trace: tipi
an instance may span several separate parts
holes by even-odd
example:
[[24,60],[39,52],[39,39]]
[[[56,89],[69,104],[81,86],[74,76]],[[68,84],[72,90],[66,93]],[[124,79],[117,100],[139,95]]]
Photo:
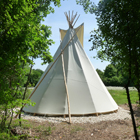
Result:
[[[50,63],[42,76],[33,91],[29,98],[37,104],[33,107],[34,106],[25,106],[23,109],[24,112],[39,114],[52,115],[81,115],[96,114],[113,112],[118,110],[118,106],[111,96],[98,75],[85,53],[81,44],[83,44],[83,24],[79,26],[79,27],[75,29],[73,28],[74,22],[76,15],[72,15],[70,20],[70,14],[65,13],[70,28],[66,31],[64,30],[60,30],[61,36],[62,41],[53,58],[54,62]],[[79,40],[80,37],[80,42]]]

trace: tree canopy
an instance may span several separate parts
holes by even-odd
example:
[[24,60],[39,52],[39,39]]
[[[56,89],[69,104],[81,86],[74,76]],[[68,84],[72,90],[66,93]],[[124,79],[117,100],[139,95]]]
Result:
[[140,96],[140,49],[139,45],[140,37],[140,12],[139,8],[140,6],[140,2],[136,0],[130,1],[132,0],[103,0],[99,2],[97,7],[94,7],[94,13],[95,13],[98,25],[98,29],[92,31],[90,40],[88,41],[92,41],[93,45],[91,49],[91,50],[95,49],[99,50],[98,51],[97,57],[104,60],[109,60],[113,62],[117,63],[122,66],[122,71],[124,75],[128,75],[127,78],[125,85],[124,85],[126,89],[128,100],[131,112],[131,115],[133,122],[135,134],[135,138],[138,139],[133,113],[133,112],[130,99],[128,86],[130,86],[130,83],[133,82],[135,87],[137,88],[139,93],[139,98]]
[[32,85],[30,86],[35,86],[41,77],[43,73],[43,71],[39,69],[33,69],[30,76],[29,83]]
[[[32,67],[35,59],[39,57],[42,59],[43,63],[48,63],[52,61],[52,57],[49,51],[49,47],[53,42],[53,40],[49,38],[51,34],[51,28],[46,25],[42,25],[41,22],[49,13],[54,12],[54,10],[51,6],[52,2],[56,6],[60,6],[60,0],[1,0],[0,3],[0,60],[0,102],[3,106],[0,106],[0,115],[1,119],[0,126],[0,131],[4,131],[6,126],[5,124],[8,117],[8,113],[10,108],[13,113],[13,108],[22,106],[30,101],[24,100],[26,89],[22,99],[17,98],[22,94],[19,89],[22,84],[24,80],[23,80],[27,72],[29,76],[26,83],[29,84],[29,79]],[[5,114],[1,114],[1,109],[5,110]],[[31,66],[30,70],[27,67],[27,65]],[[10,127],[11,120],[8,127]],[[11,119],[12,121],[12,116]]]

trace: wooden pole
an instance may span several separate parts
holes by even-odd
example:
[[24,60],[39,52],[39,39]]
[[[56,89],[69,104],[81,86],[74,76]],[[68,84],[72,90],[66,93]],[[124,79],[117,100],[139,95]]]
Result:
[[77,15],[77,11],[73,18],[72,23],[72,25]]
[[71,22],[70,20],[71,24],[72,26],[73,16],[73,11],[72,11]]
[[64,63],[63,53],[61,54],[62,62],[63,73],[65,86],[67,95],[67,99],[68,109],[69,118],[69,122],[71,125],[71,120],[70,107],[69,97],[67,85],[66,80],[65,70]]
[[70,25],[67,13],[65,11],[64,14],[65,14],[69,27]]
[[70,10],[69,13],[69,23],[71,21],[70,16]]
[[80,15],[79,15],[75,22],[72,26],[74,27],[74,26],[78,19]]
[[96,113],[96,116],[98,116],[98,113]]

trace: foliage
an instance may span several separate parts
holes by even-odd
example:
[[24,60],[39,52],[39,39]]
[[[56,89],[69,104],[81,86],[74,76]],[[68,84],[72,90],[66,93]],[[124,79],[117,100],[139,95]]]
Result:
[[[10,117],[8,128],[9,128],[12,121],[13,115],[13,108],[17,107],[21,107],[27,103],[31,104],[30,100],[23,100],[26,93],[25,89],[24,95],[19,89],[22,84],[27,80],[28,85],[28,79],[24,79],[26,74],[30,71],[34,63],[33,60],[39,57],[43,60],[43,64],[53,61],[49,51],[49,46],[54,42],[50,39],[48,39],[51,33],[50,28],[46,25],[41,25],[41,22],[45,16],[46,17],[49,13],[54,12],[54,9],[50,6],[53,1],[55,6],[60,6],[60,0],[32,0],[28,1],[22,0],[18,1],[18,0],[11,1],[7,0],[1,0],[0,3],[0,43],[0,78],[0,102],[3,106],[0,106],[0,125],[1,131],[5,131],[6,125],[6,121]],[[31,66],[30,70],[26,68],[27,65]],[[23,94],[23,98],[18,98]]]
[[[109,64],[105,69],[103,73],[101,70],[97,69],[96,70],[101,79],[106,86],[121,86],[125,87],[124,86],[127,81],[128,77],[128,75],[122,75],[124,74],[120,71],[122,70],[120,66],[117,65]],[[130,86],[134,86],[133,83],[130,83]]]
[[117,70],[116,69],[113,65],[109,64],[105,69],[104,74],[105,77],[112,78],[113,76],[117,76],[116,75]]
[[46,134],[49,135],[52,133],[52,129],[51,126],[47,126],[49,127],[46,129]]
[[103,82],[104,80],[104,72],[99,69],[96,69],[96,71],[102,80]]
[[29,84],[30,82],[31,86],[35,86],[39,80],[41,76],[43,73],[43,71],[39,69],[33,69],[31,73],[30,79],[29,80]]
[[98,25],[98,29],[92,32],[90,41],[92,41],[93,45],[91,49],[91,50],[95,49],[99,50],[97,56],[98,58],[110,60],[110,61],[115,62],[122,66],[124,75],[128,75],[125,85],[124,85],[126,89],[130,110],[135,133],[135,138],[138,139],[138,138],[133,111],[130,98],[128,86],[129,86],[132,81],[137,89],[139,94],[139,104],[140,102],[140,49],[139,45],[140,35],[140,12],[139,8],[140,6],[140,2],[135,0],[134,1],[124,0],[103,0],[101,1],[100,1],[97,8],[96,9],[95,13]]
[[1,133],[0,134],[0,140],[19,140],[19,136],[11,136],[9,133],[3,132]]
[[[140,35],[140,27],[139,29],[140,21],[140,13],[138,9],[140,3],[136,1],[113,0],[111,1],[100,1],[96,10],[95,14],[97,18],[98,28],[98,29],[91,32],[91,36],[90,41],[92,41],[93,45],[91,49],[91,50],[95,49],[99,50],[98,51],[97,57],[103,60],[109,60],[116,63],[122,67],[122,71],[124,75],[128,75],[129,64],[131,63],[132,78],[131,79],[135,84],[136,86],[139,82],[138,81],[139,74],[138,74],[140,62],[139,59],[140,59],[139,55],[140,51],[139,43]],[[136,74],[137,72],[137,76],[136,78]]]
[[89,13],[94,13],[95,9],[96,6],[95,6],[94,2],[90,1],[92,0],[76,0],[76,3],[83,6],[83,8],[86,13],[91,12]]
[[124,86],[123,80],[121,79],[125,79],[119,72],[119,76],[117,73],[117,71],[116,67],[111,64],[110,64],[105,68],[104,73],[104,82],[106,86]]

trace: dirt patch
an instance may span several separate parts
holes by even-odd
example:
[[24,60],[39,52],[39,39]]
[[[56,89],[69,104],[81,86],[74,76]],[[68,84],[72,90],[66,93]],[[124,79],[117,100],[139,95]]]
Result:
[[[123,104],[119,105],[119,106],[126,110],[129,110],[129,105],[127,104]],[[134,104],[133,107],[135,106]]]
[[[135,104],[131,105],[133,106],[134,116],[135,114],[136,119],[140,119],[140,105]],[[123,104],[125,105],[118,105],[121,107],[126,110],[129,110],[129,105],[127,104]]]
[[[41,127],[40,131],[36,131],[38,130],[36,129],[31,129],[31,136],[35,137],[41,140],[47,140],[45,139],[52,140],[57,140],[61,139],[66,140],[115,140],[120,139],[118,140],[128,139],[126,140],[132,139],[130,140],[134,139],[133,130],[131,121],[123,121],[117,120],[119,121],[109,121],[92,124],[71,124],[71,125],[66,123],[54,124],[46,122],[45,122],[38,124],[38,122],[33,122],[35,127],[36,125],[37,129],[39,125],[41,125]],[[51,129],[51,132],[49,133],[47,132],[48,128],[48,125]]]
[[[31,125],[25,125],[29,127],[28,128],[24,128],[30,130],[30,135],[32,136],[27,139],[34,139],[45,140],[90,140],[132,140],[136,139],[134,137],[132,122],[131,119],[126,119],[124,120],[107,121],[103,121],[96,123],[93,124],[89,123],[82,123],[68,124],[67,122],[55,123],[51,123],[47,121],[38,122],[38,121],[29,120],[28,123]],[[140,125],[139,121],[140,115],[140,110],[137,105],[133,105],[136,121],[137,126],[139,126]],[[129,108],[127,104],[123,105],[121,105],[121,107],[127,110],[129,110]]]

